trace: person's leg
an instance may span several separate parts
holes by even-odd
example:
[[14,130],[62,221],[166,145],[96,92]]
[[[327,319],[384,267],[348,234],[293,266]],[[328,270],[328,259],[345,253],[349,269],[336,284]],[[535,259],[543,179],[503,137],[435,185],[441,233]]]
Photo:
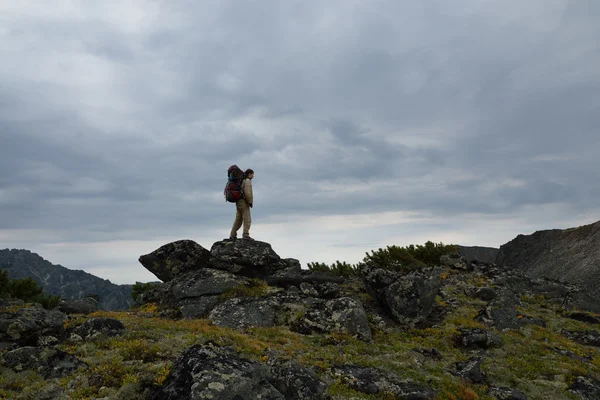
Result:
[[243,237],[247,237],[246,238],[250,237],[249,232],[251,224],[251,213],[250,208],[248,204],[244,202],[243,219]]
[[237,236],[237,232],[242,225],[243,221],[243,215],[245,202],[243,200],[239,200],[236,204],[236,217],[230,234],[230,238],[236,238]]

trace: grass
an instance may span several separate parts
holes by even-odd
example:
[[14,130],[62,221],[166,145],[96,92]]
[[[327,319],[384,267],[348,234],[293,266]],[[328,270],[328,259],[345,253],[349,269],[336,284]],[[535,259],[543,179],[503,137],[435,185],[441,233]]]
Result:
[[[490,329],[474,320],[482,306],[478,301],[447,288],[456,301],[442,325],[425,329],[386,329],[374,331],[372,343],[365,343],[350,336],[336,333],[323,335],[302,335],[292,332],[287,327],[253,328],[242,331],[219,327],[200,319],[169,320],[157,317],[157,306],[151,304],[126,312],[97,312],[86,317],[81,316],[70,318],[65,325],[70,329],[93,317],[108,317],[120,320],[126,327],[124,335],[112,338],[100,337],[86,341],[69,340],[57,347],[88,363],[89,369],[81,370],[55,382],[73,399],[87,399],[99,397],[143,398],[143,393],[164,383],[176,358],[192,345],[211,340],[221,345],[232,346],[245,357],[264,362],[274,356],[283,359],[293,359],[312,369],[330,384],[332,398],[388,399],[390,394],[366,395],[331,377],[328,369],[334,365],[351,364],[385,369],[439,391],[437,400],[476,399],[489,400],[486,386],[467,384],[450,373],[456,362],[467,360],[476,353],[454,347],[458,329],[465,327]],[[600,329],[598,325],[590,325],[566,318],[554,305],[550,307],[538,298],[525,299],[519,311],[525,315],[544,318],[547,322],[547,328],[531,325],[514,332],[498,332],[504,341],[502,348],[487,350],[482,368],[494,385],[518,388],[534,399],[542,393],[553,393],[555,399],[573,399],[566,389],[575,376],[588,375],[600,380],[600,349],[574,343],[560,334],[562,329]],[[0,398],[21,399],[35,398],[51,384],[32,371],[17,373],[2,368],[0,376]],[[235,295],[262,296],[268,288],[265,283],[255,282],[251,285],[235,289]],[[443,354],[442,361],[433,360],[415,352],[413,348],[436,348]],[[554,347],[591,358],[591,362],[574,360],[557,352]]]

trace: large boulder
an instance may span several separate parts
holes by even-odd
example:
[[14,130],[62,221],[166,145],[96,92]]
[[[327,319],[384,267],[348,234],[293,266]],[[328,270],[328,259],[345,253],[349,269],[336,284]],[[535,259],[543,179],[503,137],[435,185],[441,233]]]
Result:
[[344,383],[357,391],[371,395],[390,396],[395,399],[414,400],[423,400],[434,399],[436,395],[435,391],[414,382],[408,379],[404,379],[388,371],[375,368],[363,367],[352,365],[344,365],[332,368],[332,372],[333,376],[341,379]]
[[148,254],[139,257],[139,262],[147,269],[164,282],[168,282],[178,275],[193,270],[197,270],[208,266],[211,255],[209,251],[192,240],[181,240],[164,245],[158,249]]
[[283,260],[274,251],[269,243],[252,240],[225,240],[214,243],[210,251],[211,255],[210,264],[211,268],[227,271],[234,274],[254,278],[264,278],[275,273],[280,271],[298,267],[298,265],[290,265],[290,263]]
[[205,296],[218,295],[228,291],[236,287],[247,283],[250,279],[238,276],[228,272],[210,268],[206,268],[196,271],[192,271],[177,277],[171,283],[170,289],[175,298],[179,300],[189,298],[195,298]]
[[[600,221],[592,224],[570,229],[559,230],[559,229],[539,231],[529,235],[519,235],[511,241],[501,246],[496,259],[496,263],[505,268],[522,270],[532,277],[544,277],[580,285],[588,295],[593,298],[600,299]],[[597,301],[594,308],[598,307]]]
[[25,307],[14,311],[6,311],[0,312],[0,342],[10,342],[17,343],[22,346],[33,345],[37,345],[40,339],[47,336],[58,337],[63,336],[65,332],[64,325],[67,320],[67,315],[59,311],[53,310],[46,310],[40,307]]
[[16,372],[21,372],[25,370],[32,370],[42,375],[45,379],[60,378],[78,370],[79,368],[88,369],[87,365],[72,355],[53,348],[46,348],[26,346],[5,353],[0,356],[0,362],[5,366],[10,368]]
[[366,314],[360,302],[351,298],[345,297],[343,298],[316,302],[298,319],[292,325],[292,330],[305,334],[316,333],[331,333],[336,332],[349,334],[366,341],[371,341],[372,337],[370,328]]
[[94,312],[99,310],[99,303],[97,299],[93,297],[87,297],[77,300],[63,300],[60,302],[58,307],[59,311],[63,312],[67,314],[90,314]]
[[206,344],[193,346],[183,353],[175,362],[163,387],[157,390],[149,398],[153,400],[175,400],[210,399],[233,400],[252,400],[256,399],[275,400],[295,399],[302,400],[322,400],[328,398],[325,384],[318,379],[315,374],[295,363],[275,363],[271,366],[247,359],[242,357],[230,349],[221,347],[214,343],[210,342]]
[[405,325],[412,326],[425,322],[434,309],[435,298],[440,291],[442,269],[438,267],[412,271],[404,274],[399,272],[364,265],[360,270],[366,287],[388,313],[398,322]]
[[207,317],[216,325],[228,327],[236,329],[243,329],[249,327],[271,327],[276,325],[276,315],[279,307],[279,303],[275,297],[271,296],[270,297],[260,298],[247,297],[243,298],[232,298],[214,307]]

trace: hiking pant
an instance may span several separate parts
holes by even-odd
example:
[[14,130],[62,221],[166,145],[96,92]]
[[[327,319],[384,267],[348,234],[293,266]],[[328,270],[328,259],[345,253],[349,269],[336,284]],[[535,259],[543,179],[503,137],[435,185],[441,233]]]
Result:
[[236,201],[236,216],[230,235],[233,238],[237,237],[237,232],[243,223],[243,237],[249,237],[249,231],[251,223],[251,217],[250,208],[244,199]]

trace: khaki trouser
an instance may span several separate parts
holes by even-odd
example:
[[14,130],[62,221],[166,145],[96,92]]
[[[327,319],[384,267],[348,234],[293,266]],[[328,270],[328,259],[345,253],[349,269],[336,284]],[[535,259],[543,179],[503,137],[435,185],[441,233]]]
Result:
[[244,199],[236,201],[236,216],[231,232],[230,237],[234,238],[237,237],[237,232],[243,223],[243,237],[249,237],[249,231],[251,224],[251,217],[250,208]]

